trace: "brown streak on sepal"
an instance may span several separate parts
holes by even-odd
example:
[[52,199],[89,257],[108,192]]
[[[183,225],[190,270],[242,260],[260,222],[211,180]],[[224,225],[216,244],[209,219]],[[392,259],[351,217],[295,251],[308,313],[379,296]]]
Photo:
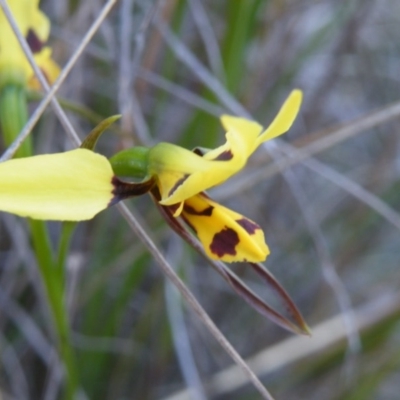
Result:
[[176,191],[178,187],[182,185],[190,175],[189,174],[185,174],[182,178],[180,178],[170,190],[168,194],[168,196],[170,196]]
[[132,183],[124,182],[119,179],[114,175],[111,182],[114,187],[112,193],[114,196],[109,203],[108,206],[114,205],[120,201],[131,197],[138,196],[142,195],[150,191],[155,184],[155,178],[153,177],[146,181],[138,183]]
[[44,45],[43,43],[36,34],[33,29],[29,29],[26,37],[26,41],[29,46],[29,47],[33,54],[39,53],[42,49]]

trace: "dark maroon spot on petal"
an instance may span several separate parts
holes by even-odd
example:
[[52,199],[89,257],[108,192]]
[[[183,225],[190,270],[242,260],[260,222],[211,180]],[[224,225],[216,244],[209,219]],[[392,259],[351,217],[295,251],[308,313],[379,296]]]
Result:
[[40,52],[42,50],[43,46],[44,45],[36,34],[32,29],[29,29],[26,39],[27,42],[33,54]]
[[236,255],[235,247],[239,242],[239,236],[234,230],[230,228],[226,228],[214,235],[214,237],[210,247],[211,252],[215,254],[220,258],[227,254],[232,255]]
[[254,234],[257,229],[261,229],[261,227],[257,224],[245,218],[241,218],[243,219],[237,220],[235,221],[242,227],[250,234]]
[[189,227],[191,229],[197,234],[197,231],[187,218],[182,214],[180,215],[183,220]]
[[184,207],[184,212],[185,212],[192,215],[205,216],[211,216],[214,208],[213,206],[210,206],[206,208],[203,210],[199,211],[190,206],[185,204]]
[[183,184],[183,183],[189,176],[189,174],[185,174],[183,177],[178,180],[169,192],[168,195],[170,196],[176,191],[179,186]]
[[110,202],[109,202],[108,206],[114,205],[120,201],[132,197],[142,195],[150,191],[152,187],[153,187],[155,183],[155,179],[153,177],[146,181],[138,183],[132,183],[124,182],[114,176],[111,181],[114,188],[111,193],[114,195]]
[[218,155],[214,160],[217,161],[227,161],[232,159],[233,158],[233,154],[231,150],[227,150]]

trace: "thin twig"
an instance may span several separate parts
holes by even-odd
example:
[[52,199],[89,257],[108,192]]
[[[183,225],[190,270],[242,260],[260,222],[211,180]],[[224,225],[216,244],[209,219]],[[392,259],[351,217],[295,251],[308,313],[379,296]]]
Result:
[[182,41],[177,38],[162,20],[158,14],[157,14],[154,20],[156,27],[164,37],[164,39],[174,52],[175,56],[185,64],[211,91],[215,93],[220,102],[229,110],[235,114],[251,118],[249,112],[235,99],[231,95],[216,77],[211,74],[209,70],[205,67],[183,43]]
[[[169,280],[166,280],[164,287],[167,311],[171,329],[175,351],[180,367],[181,373],[193,399],[194,400],[206,400],[206,396],[195,360],[184,316],[181,297]],[[170,239],[167,257],[171,265],[179,265],[179,260],[182,259],[182,242],[175,235]]]
[[57,354],[55,350],[48,341],[38,327],[33,321],[30,315],[17,304],[13,301],[11,301],[7,293],[0,287],[0,307],[2,311],[2,314],[6,314],[11,321],[18,327],[19,331],[23,333],[27,341],[31,346],[32,348],[44,362],[45,364],[49,366],[53,365],[53,359]]
[[131,75],[131,66],[132,62],[131,47],[131,40],[133,23],[132,22],[132,15],[134,4],[134,0],[121,0],[119,6],[120,32],[119,39],[120,43],[119,54],[119,72],[118,93],[119,113],[122,115],[121,120],[122,129],[128,132],[132,130],[131,123],[131,99],[130,101],[131,93],[131,86],[132,82]]
[[175,83],[171,82],[159,75],[149,70],[141,68],[138,72],[138,76],[142,79],[178,98],[191,105],[196,108],[203,110],[212,115],[219,117],[221,114],[226,113],[226,109],[207,100],[202,97]]
[[363,203],[367,205],[374,210],[380,215],[389,223],[393,225],[398,230],[400,230],[400,214],[393,208],[377,196],[373,194],[356,183],[338,172],[322,163],[310,158],[311,159],[303,161],[303,164],[311,170],[327,179],[336,185],[342,188]]
[[[119,106],[122,117],[121,124],[124,131],[129,132],[135,132],[140,145],[151,145],[152,143],[150,132],[137,97],[134,83],[145,44],[145,33],[148,28],[156,7],[153,3],[145,12],[146,14],[135,35],[135,49],[133,55],[131,55],[131,49],[130,38],[131,40],[132,14],[133,4],[132,0],[124,0],[121,5],[121,32],[120,67]],[[131,147],[134,143],[128,143]]]
[[203,42],[211,69],[216,76],[224,83],[226,79],[225,74],[222,56],[219,47],[217,39],[215,35],[213,27],[204,8],[203,3],[199,0],[189,0],[189,6],[191,10],[193,18]]
[[47,384],[43,391],[43,397],[42,395],[43,400],[55,400],[59,398],[60,391],[63,385],[64,370],[61,368],[55,368],[51,365],[47,370],[48,374],[46,378]]
[[137,92],[135,84],[139,67],[145,47],[146,34],[150,25],[150,23],[158,6],[158,2],[148,5],[147,3],[147,8],[143,10],[145,15],[135,34],[134,41],[135,47],[130,67],[131,71],[130,73],[131,77],[130,89],[131,93],[131,116],[136,133],[138,138],[139,144],[150,146],[154,144],[150,132],[148,125],[146,122],[143,111],[136,92]]
[[0,332],[0,346],[1,360],[2,368],[4,372],[4,377],[8,375],[9,376],[10,386],[12,390],[15,399],[29,399],[29,389],[28,380],[25,373],[21,363],[20,359],[16,353],[13,346],[8,341],[6,337]]
[[287,181],[291,186],[292,192],[294,197],[297,202],[315,246],[316,251],[321,261],[322,270],[324,279],[331,288],[337,300],[346,330],[350,352],[355,353],[359,351],[361,347],[360,337],[354,322],[354,313],[349,294],[346,289],[337,272],[329,251],[329,247],[319,223],[309,208],[306,195],[300,183],[294,175],[292,170],[288,170],[284,172]]

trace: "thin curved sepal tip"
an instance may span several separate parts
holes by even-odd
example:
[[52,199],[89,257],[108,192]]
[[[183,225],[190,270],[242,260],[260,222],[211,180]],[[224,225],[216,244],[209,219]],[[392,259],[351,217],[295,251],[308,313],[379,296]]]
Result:
[[221,275],[231,286],[240,297],[241,297],[258,312],[272,321],[276,324],[289,331],[296,334],[306,335],[310,335],[310,330],[297,308],[289,297],[289,308],[293,310],[294,314],[300,315],[300,318],[295,318],[295,323],[279,312],[270,306],[247,286],[244,282],[223,264],[218,262],[219,266],[217,270]]
[[293,319],[300,328],[302,334],[311,336],[311,329],[307,324],[301,313],[288,293],[274,276],[263,264],[259,263],[248,263],[252,268],[277,295],[283,306]]

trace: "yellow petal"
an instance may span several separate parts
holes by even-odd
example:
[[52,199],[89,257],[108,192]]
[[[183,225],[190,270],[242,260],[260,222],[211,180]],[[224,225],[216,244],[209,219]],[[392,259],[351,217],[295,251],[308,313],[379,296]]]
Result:
[[[235,142],[231,139],[231,143],[241,147],[235,147],[231,145],[231,151],[235,152],[241,149],[249,157],[258,147],[262,143],[277,137],[289,130],[297,115],[302,101],[302,92],[297,89],[292,91],[282,106],[275,118],[265,131],[262,131],[262,126],[256,122],[243,118],[226,115],[221,116],[221,121],[226,130],[233,135],[238,137]],[[209,157],[210,152],[204,156]],[[214,152],[218,150],[217,148]]]
[[76,149],[69,152],[23,158],[10,160],[0,164],[0,210],[16,214],[20,216],[46,220],[67,220],[76,221],[89,219],[107,207],[113,197],[113,172],[110,164],[105,157],[85,149]]
[[256,147],[257,147],[264,142],[272,139],[288,131],[293,123],[299,111],[301,105],[302,99],[302,91],[297,89],[293,90],[282,106],[276,117],[266,130],[258,136],[256,143]]
[[258,262],[264,261],[270,252],[265,242],[263,231],[256,223],[245,217],[213,201],[203,194],[200,194],[186,200],[183,209],[181,216],[190,227],[194,230],[202,244],[208,256],[213,259],[218,259],[227,262],[237,262],[241,261]]

